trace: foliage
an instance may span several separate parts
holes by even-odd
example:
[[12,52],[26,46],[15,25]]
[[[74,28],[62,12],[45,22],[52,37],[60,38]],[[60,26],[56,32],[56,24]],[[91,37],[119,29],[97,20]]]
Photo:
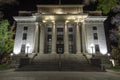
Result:
[[113,59],[120,61],[120,51],[118,47],[116,47],[112,46],[112,53],[111,51],[112,54],[111,55]]
[[116,67],[112,67],[109,69],[116,71],[120,71],[120,66],[114,66]]
[[5,51],[5,43],[8,38],[8,26],[9,24],[7,20],[2,20],[0,23],[0,54],[3,54]]
[[116,32],[117,32],[117,36],[116,36],[118,39],[118,46],[120,49],[120,4],[118,5],[113,9],[113,13],[116,15],[112,16],[111,23],[116,27],[113,27]]
[[118,61],[120,65],[120,4],[117,4],[111,11],[108,17],[109,19],[108,18],[109,22],[110,25],[109,26],[109,39],[111,47],[111,54],[112,58]]
[[8,32],[8,28],[9,24],[8,20],[2,20],[0,23],[0,56],[1,62],[4,57],[5,56],[10,54],[13,49],[14,40],[12,39],[14,32],[13,33],[14,26],[10,27],[10,29]]
[[6,70],[12,68],[8,65],[5,64],[1,65],[0,66],[0,70]]
[[103,14],[108,14],[112,8],[116,6],[118,1],[119,0],[98,0],[98,3],[97,10],[102,10]]

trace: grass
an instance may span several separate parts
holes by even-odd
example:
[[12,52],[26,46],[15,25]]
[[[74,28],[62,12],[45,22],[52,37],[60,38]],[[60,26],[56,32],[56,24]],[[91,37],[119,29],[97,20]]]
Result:
[[11,68],[9,65],[4,64],[0,64],[0,71],[5,70],[7,70]]
[[109,69],[116,71],[120,71],[120,66],[114,66],[116,67],[112,67]]

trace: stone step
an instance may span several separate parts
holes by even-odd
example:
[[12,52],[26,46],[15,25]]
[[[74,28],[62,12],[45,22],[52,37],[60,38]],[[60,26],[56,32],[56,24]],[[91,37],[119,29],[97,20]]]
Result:
[[45,63],[43,62],[38,64],[32,63],[30,64],[17,69],[15,70],[20,71],[60,71],[58,70],[63,71],[101,71],[101,69],[97,67],[93,66],[89,64],[85,64],[81,63],[82,64],[78,63],[74,63],[68,62],[70,63],[66,62],[61,63],[61,65],[58,64],[60,63],[54,63],[56,62],[52,63],[47,62]]

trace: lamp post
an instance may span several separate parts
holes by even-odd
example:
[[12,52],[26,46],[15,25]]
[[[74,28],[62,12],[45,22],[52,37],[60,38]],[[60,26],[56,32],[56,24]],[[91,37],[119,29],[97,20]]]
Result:
[[26,45],[27,49],[27,52],[26,57],[28,57],[28,54],[30,45],[28,44]]
[[92,52],[92,57],[94,57],[93,51],[94,45],[94,44],[89,45],[91,46]]
[[108,59],[110,60],[110,53],[106,54],[108,55]]

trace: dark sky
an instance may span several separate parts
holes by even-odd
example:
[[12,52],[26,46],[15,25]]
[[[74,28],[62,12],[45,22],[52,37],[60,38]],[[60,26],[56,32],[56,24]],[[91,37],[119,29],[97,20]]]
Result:
[[[59,0],[19,0],[19,9],[23,10],[27,9],[25,10],[32,10],[36,9],[36,5],[39,4],[48,4],[46,5],[53,4],[53,5],[57,4],[55,5],[59,4]],[[81,4],[83,0],[61,0],[61,4]]]
[[[54,5],[58,5],[59,4],[59,0],[10,0],[8,1],[18,1],[17,5],[16,3],[12,4],[12,2],[11,2],[12,6],[11,5],[7,5],[3,6],[6,8],[3,10],[5,17],[6,18],[10,18],[11,20],[13,16],[17,16],[18,15],[18,11],[21,10],[28,10],[32,11],[36,10],[36,5],[41,4],[51,5],[49,4]],[[61,0],[61,4],[67,4],[65,5],[74,4],[82,4],[84,0]],[[3,1],[6,2],[7,0],[4,1],[5,0],[1,0],[3,3]]]

